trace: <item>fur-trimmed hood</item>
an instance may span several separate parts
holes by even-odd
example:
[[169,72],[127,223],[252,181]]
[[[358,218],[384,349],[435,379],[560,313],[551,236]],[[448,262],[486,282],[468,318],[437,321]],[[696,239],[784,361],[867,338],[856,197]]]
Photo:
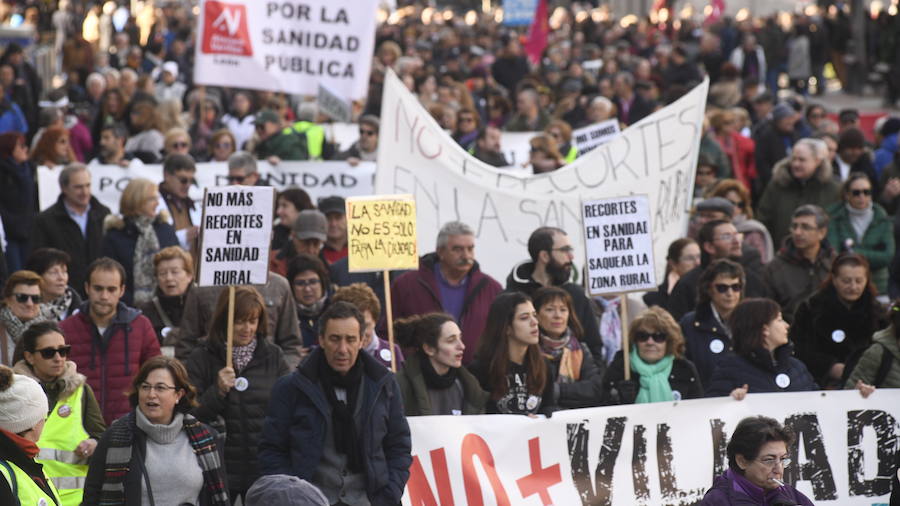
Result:
[[[61,387],[59,393],[59,398],[65,398],[86,382],[86,377],[82,374],[77,372],[77,365],[71,361],[67,361],[65,367],[64,371],[60,377],[52,382],[54,384],[61,383]],[[29,364],[24,360],[20,360],[13,368],[13,372],[32,378],[43,386],[44,382],[37,377]]]
[[[128,224],[132,224],[132,220],[117,214],[109,214],[104,218],[103,225],[103,233],[106,234],[109,230],[114,229],[124,230]],[[153,221],[153,223],[170,223],[170,216],[167,210],[163,209],[156,216]]]
[[[772,175],[772,181],[777,185],[786,187],[792,184],[801,184],[791,175],[790,168],[791,157],[788,156],[775,164]],[[821,183],[826,183],[833,179],[831,163],[825,158],[819,165],[815,173],[806,183],[816,180]]]

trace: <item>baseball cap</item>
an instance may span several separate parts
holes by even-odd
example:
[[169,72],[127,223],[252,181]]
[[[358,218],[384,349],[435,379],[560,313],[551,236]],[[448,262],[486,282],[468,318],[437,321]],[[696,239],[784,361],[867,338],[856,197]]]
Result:
[[324,242],[327,238],[327,220],[324,214],[317,210],[302,210],[293,223],[292,230],[294,237],[299,240],[309,239],[314,238]]
[[318,202],[318,209],[322,214],[337,213],[346,214],[345,198],[338,196],[330,196],[320,199]]

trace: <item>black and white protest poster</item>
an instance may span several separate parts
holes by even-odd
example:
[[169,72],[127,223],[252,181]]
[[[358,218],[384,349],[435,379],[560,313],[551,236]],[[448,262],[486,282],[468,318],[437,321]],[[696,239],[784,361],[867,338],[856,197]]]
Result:
[[320,83],[338,96],[353,100],[366,98],[373,51],[378,0],[311,0],[289,1],[235,0],[200,0],[194,76],[197,84],[279,91],[293,94],[316,95]]
[[614,118],[612,119],[589,125],[573,131],[572,136],[575,145],[578,150],[579,154],[583,154],[614,139],[620,134],[620,130],[618,120]]
[[256,284],[267,284],[269,248],[273,221],[275,191],[272,187],[227,186],[207,189],[203,197],[203,213],[201,227],[201,239],[198,286],[222,286]]
[[631,195],[633,196],[586,201],[582,202],[583,228],[587,260],[588,290],[593,295],[599,295],[649,290],[656,288],[656,283],[649,201],[647,195]]

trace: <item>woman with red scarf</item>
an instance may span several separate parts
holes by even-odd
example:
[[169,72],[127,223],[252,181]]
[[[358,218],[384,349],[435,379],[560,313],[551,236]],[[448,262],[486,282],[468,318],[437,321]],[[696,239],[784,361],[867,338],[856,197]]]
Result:
[[757,175],[755,164],[755,144],[752,139],[742,136],[738,131],[737,123],[734,113],[726,110],[718,110],[710,114],[709,119],[712,135],[730,161],[734,178],[739,180],[748,188],[753,188],[752,182],[756,179]]

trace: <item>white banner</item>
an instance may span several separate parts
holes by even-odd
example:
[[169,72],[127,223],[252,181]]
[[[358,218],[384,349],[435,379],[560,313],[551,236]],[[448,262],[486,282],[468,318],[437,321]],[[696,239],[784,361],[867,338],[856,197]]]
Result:
[[[258,161],[258,169],[261,175],[261,181],[280,191],[290,187],[300,187],[309,194],[314,204],[318,198],[335,195],[346,197],[374,194],[375,163],[363,161],[354,167],[346,162],[292,162],[284,161],[274,166],[265,161]],[[146,165],[134,163],[128,169],[115,165],[89,165],[92,182],[92,193],[103,204],[110,208],[113,213],[117,213],[122,192],[130,180],[138,177],[161,183],[163,176],[162,165]],[[200,205],[204,188],[208,188],[227,185],[227,164],[223,162],[197,163],[196,184],[190,187],[190,196]],[[45,209],[55,203],[59,195],[58,177],[62,167],[51,169],[42,166],[37,169],[40,208]]]
[[316,95],[319,83],[327,87],[339,96],[354,99],[366,98],[374,44],[377,0],[306,0],[302,2],[281,2],[250,0],[201,0],[195,59],[195,81],[199,84],[281,91],[292,94]]
[[[582,250],[580,201],[645,193],[650,198],[655,258],[664,258],[669,243],[682,236],[686,230],[708,85],[705,81],[676,102],[623,131],[617,138],[554,172],[528,176],[487,166],[462,150],[437,124],[395,75],[389,74],[385,81],[376,186],[378,194],[411,193],[417,200],[420,250],[432,251],[437,232],[444,222],[460,220],[472,226],[476,233],[478,251],[504,254],[480,254],[477,258],[483,269],[497,279],[504,279],[517,258],[527,258],[526,242],[532,231],[541,226],[555,226],[566,230],[577,252]],[[659,263],[656,274],[661,278],[665,266]]]
[[617,119],[612,119],[574,130],[572,136],[580,156],[613,139],[620,134],[619,123]]
[[585,201],[582,206],[587,265],[588,291],[593,295],[599,295],[651,290],[656,287],[655,268],[649,204],[645,195],[637,195],[630,197]]
[[727,468],[726,445],[739,420],[758,415],[771,416],[795,432],[796,442],[788,448],[793,462],[785,470],[785,479],[818,505],[886,505],[897,449],[900,390],[883,389],[863,400],[857,391],[752,394],[742,401],[723,398],[560,411],[547,420],[514,415],[410,417],[413,463],[403,502],[407,506],[432,506],[453,504],[544,505],[691,505],[700,500],[718,475]]

